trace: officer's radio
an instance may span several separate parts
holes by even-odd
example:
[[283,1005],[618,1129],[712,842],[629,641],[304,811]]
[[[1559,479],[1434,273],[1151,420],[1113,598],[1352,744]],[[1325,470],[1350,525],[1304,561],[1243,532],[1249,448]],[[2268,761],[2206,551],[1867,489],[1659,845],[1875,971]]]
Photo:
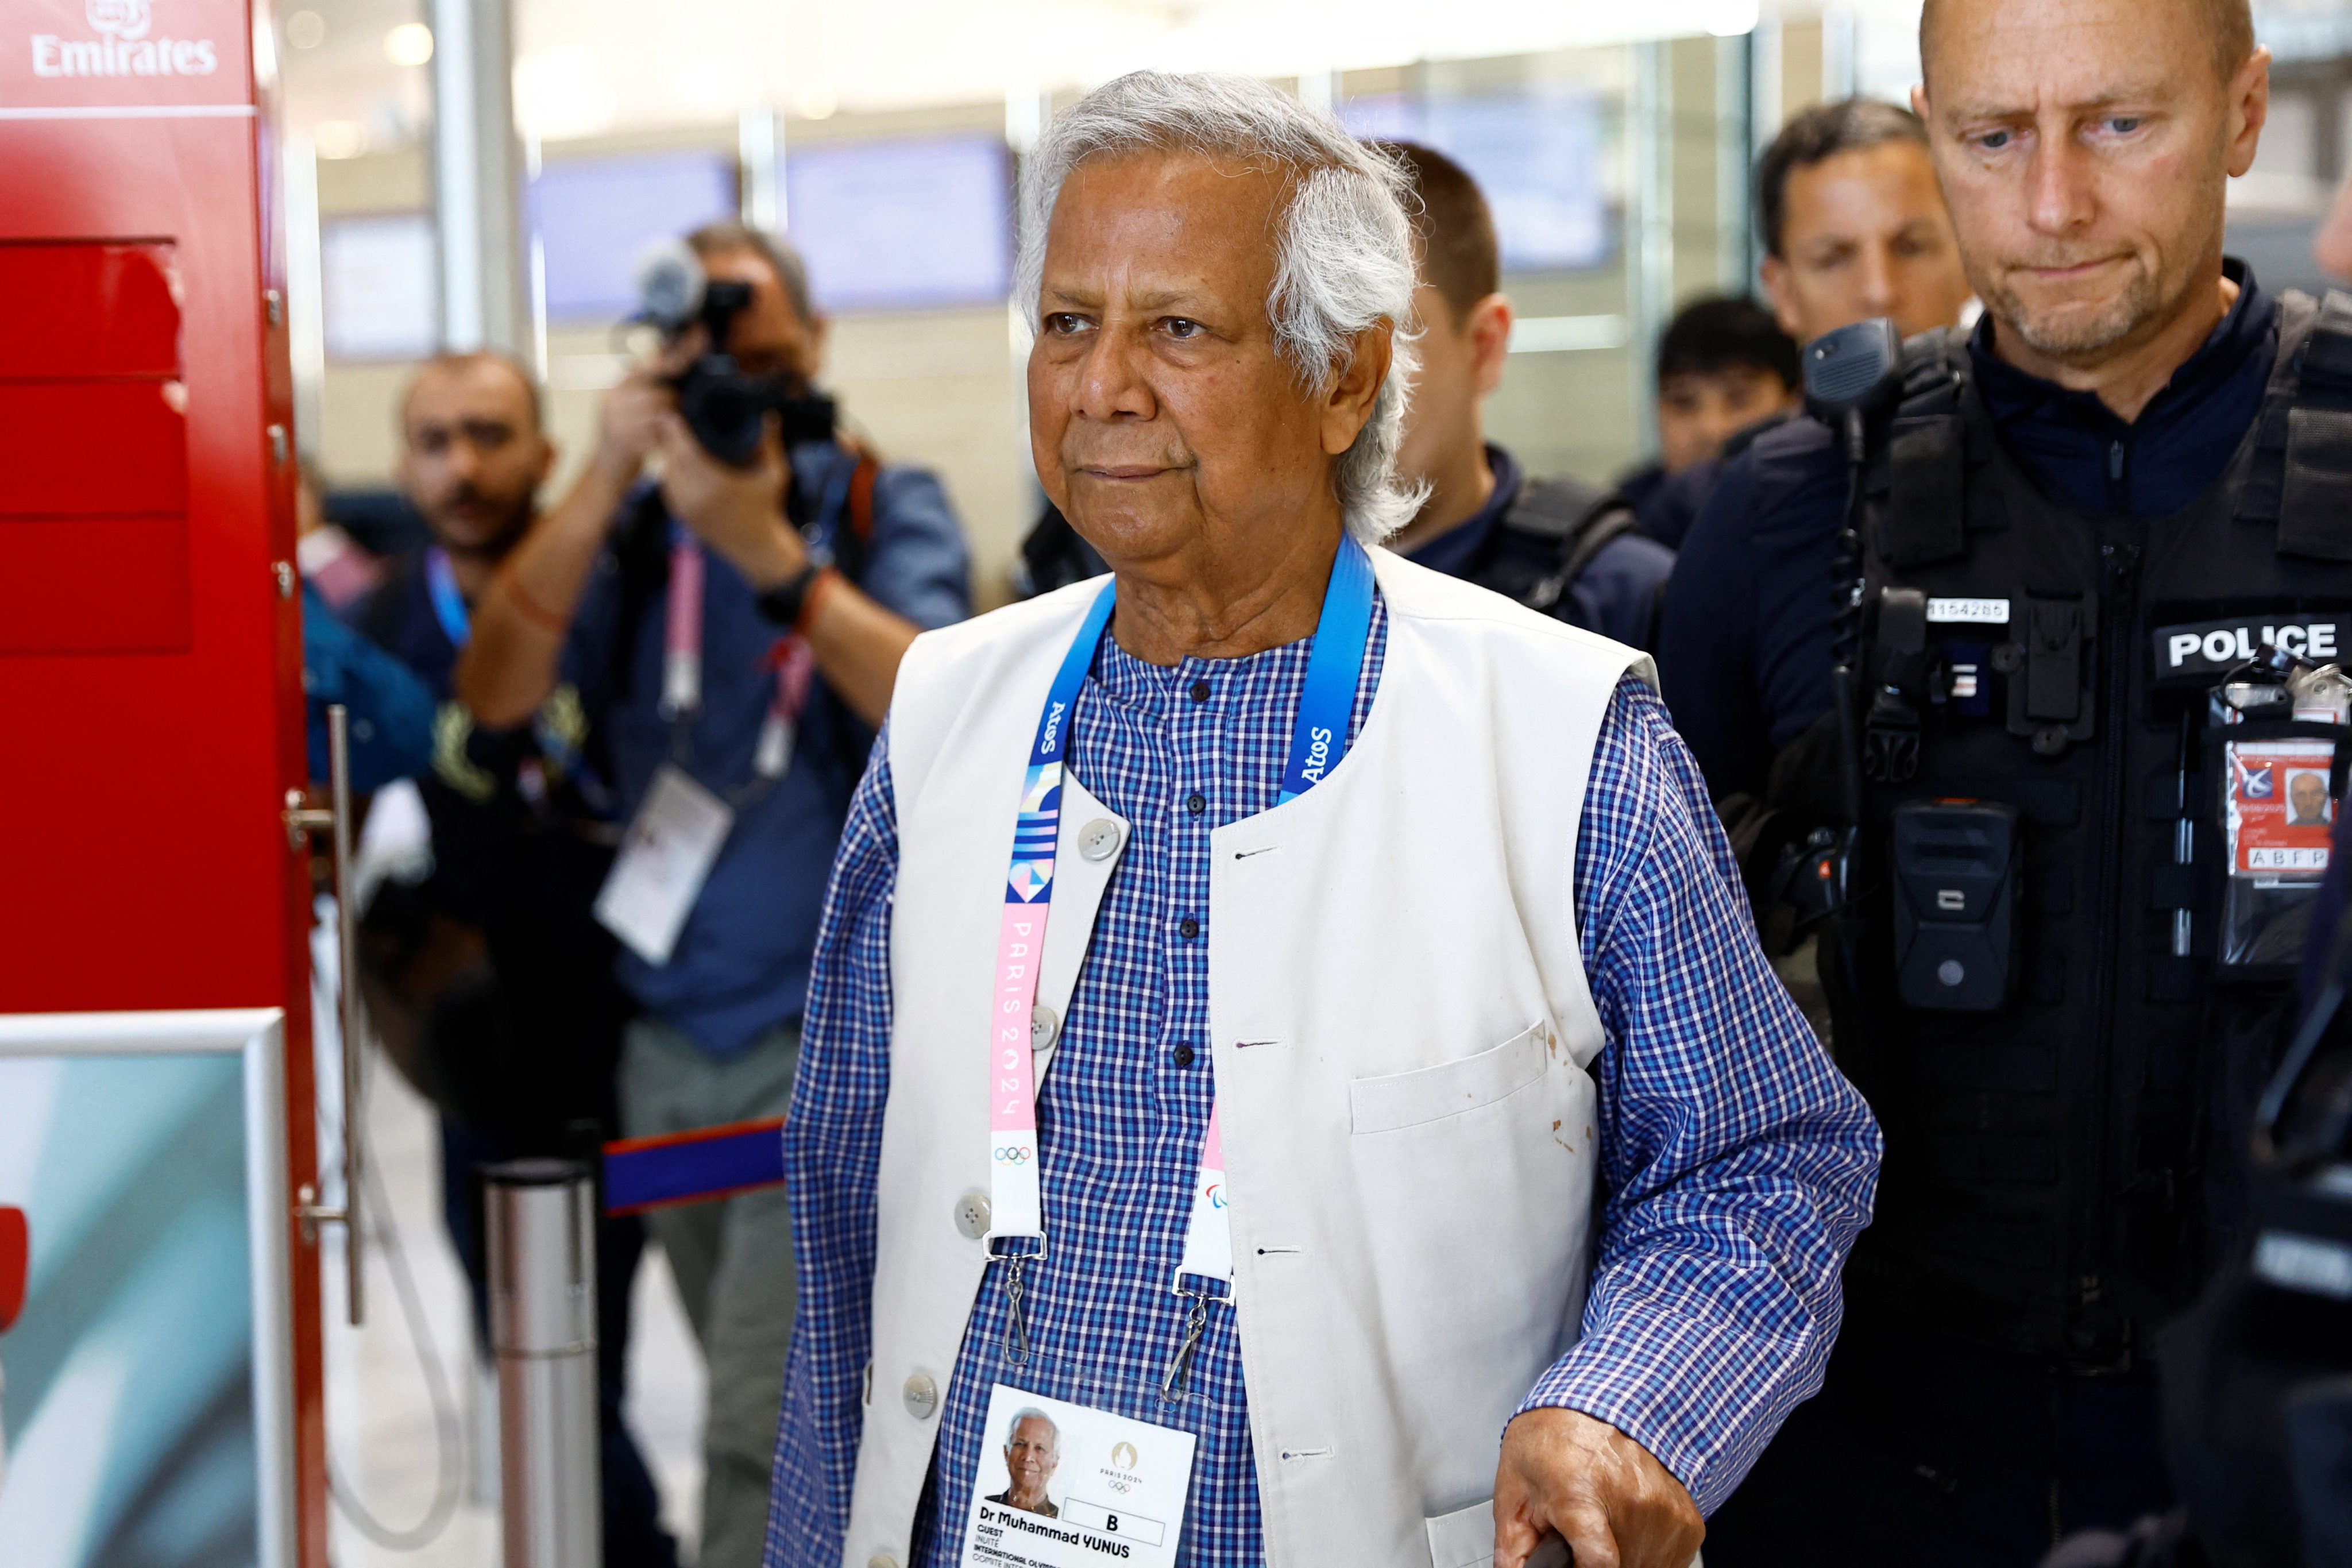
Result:
[[1897,992],[1906,1006],[1935,1011],[1997,1012],[2014,1001],[2023,930],[2017,910],[2022,857],[2022,822],[2017,808],[1991,801],[1940,800],[1904,804],[1893,812],[1888,868],[1893,894]]

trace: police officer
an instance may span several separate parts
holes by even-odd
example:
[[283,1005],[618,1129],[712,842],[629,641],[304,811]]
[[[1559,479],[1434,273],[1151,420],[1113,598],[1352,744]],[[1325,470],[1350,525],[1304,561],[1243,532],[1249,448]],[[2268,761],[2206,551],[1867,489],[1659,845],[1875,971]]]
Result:
[[1420,361],[1399,458],[1401,477],[1430,487],[1427,500],[1415,517],[1389,544],[1423,565],[1479,584],[1559,618],[1639,647],[1651,646],[1659,595],[1675,562],[1672,551],[1636,531],[1633,510],[1623,500],[1570,478],[1532,479],[1506,449],[1483,438],[1483,401],[1500,384],[1512,321],[1511,302],[1499,290],[1499,247],[1490,209],[1475,182],[1458,163],[1432,148],[1402,142],[1384,145],[1406,173],[1414,198]]
[[[1685,571],[1729,578],[1671,585],[1662,659],[1668,699],[1717,796],[1755,790],[1830,828],[1791,865],[1828,895],[1836,1053],[1884,1121],[1889,1148],[1877,1215],[1846,1273],[1849,1315],[1822,1396],[1799,1412],[1710,1529],[1710,1564],[2028,1562],[2064,1530],[2159,1510],[2168,1494],[2157,1445],[2151,1331],[2189,1300],[2226,1239],[2239,1190],[2230,1134],[2278,1036],[2286,966],[2225,963],[2215,915],[2227,868],[2207,689],[2263,636],[2335,638],[2352,595],[2352,308],[2269,297],[2221,249],[2225,180],[2250,168],[2267,107],[2268,65],[2242,0],[1930,0],[1923,15],[1921,112],[1983,320],[1973,332],[1928,331],[1905,347],[1896,405],[1866,427],[1854,559],[1839,552],[1850,480],[1846,438],[1811,420],[1766,435],[1731,468],[1685,548]],[[1857,674],[1843,713],[1832,702],[1839,652]],[[1832,584],[1859,581],[1850,616],[1833,625]]]

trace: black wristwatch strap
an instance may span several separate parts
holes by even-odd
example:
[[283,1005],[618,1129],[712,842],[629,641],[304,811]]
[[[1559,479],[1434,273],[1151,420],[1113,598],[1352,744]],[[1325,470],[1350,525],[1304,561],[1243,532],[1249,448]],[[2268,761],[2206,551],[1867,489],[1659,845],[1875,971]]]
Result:
[[822,569],[812,562],[787,582],[759,595],[757,602],[760,611],[770,621],[788,629],[797,626],[808,595]]

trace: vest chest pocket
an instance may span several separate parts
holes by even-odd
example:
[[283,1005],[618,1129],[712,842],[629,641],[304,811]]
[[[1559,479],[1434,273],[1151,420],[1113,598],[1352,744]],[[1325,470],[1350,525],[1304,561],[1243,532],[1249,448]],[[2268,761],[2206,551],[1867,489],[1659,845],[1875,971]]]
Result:
[[1361,1135],[1411,1127],[1469,1112],[1497,1102],[1539,1080],[1548,1068],[1551,1030],[1548,1023],[1538,1022],[1497,1047],[1462,1058],[1402,1073],[1351,1080],[1349,1089],[1352,1132]]

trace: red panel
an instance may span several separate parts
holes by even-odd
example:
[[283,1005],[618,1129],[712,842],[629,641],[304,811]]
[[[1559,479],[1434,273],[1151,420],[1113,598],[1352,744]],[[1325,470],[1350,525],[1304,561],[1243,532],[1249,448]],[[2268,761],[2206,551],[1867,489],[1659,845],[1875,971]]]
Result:
[[186,418],[173,403],[184,400],[179,383],[149,380],[25,382],[0,381],[0,469],[9,479],[0,489],[0,517],[165,513],[184,514],[188,500]]
[[32,654],[159,653],[184,651],[193,635],[188,531],[184,515],[164,516],[32,521],[0,519],[0,656]]
[[[0,658],[0,1011],[71,1011],[269,1005],[285,1008],[292,1183],[317,1179],[306,943],[310,891],[304,859],[289,851],[278,812],[304,775],[299,603],[278,592],[278,566],[293,557],[292,470],[274,458],[267,426],[290,424],[285,335],[264,313],[264,289],[284,289],[273,237],[276,149],[264,155],[268,104],[257,104],[248,0],[0,0],[0,241],[115,249],[97,271],[21,250],[0,262],[0,355],[27,373],[78,382],[138,374],[156,399],[170,362],[183,365],[184,624],[172,646]],[[0,563],[1,619],[74,575],[133,599],[132,576],[172,553],[149,520],[91,513],[102,493],[157,487],[151,461],[163,445],[152,402],[99,411],[139,429],[150,472],[91,472],[67,517],[0,519],[18,559]],[[327,1543],[317,1258],[289,1213],[282,1234],[293,1267],[299,1561],[325,1568]],[[122,467],[119,428],[85,435],[81,455]],[[173,361],[161,356],[164,300],[181,315]],[[48,560],[33,589],[19,585],[27,554]],[[19,473],[0,468],[0,490],[20,508]]]
[[11,305],[0,317],[0,376],[23,377],[139,375],[171,378],[180,374],[180,309],[174,295],[171,247],[158,244],[84,243],[0,245],[0,298]]

